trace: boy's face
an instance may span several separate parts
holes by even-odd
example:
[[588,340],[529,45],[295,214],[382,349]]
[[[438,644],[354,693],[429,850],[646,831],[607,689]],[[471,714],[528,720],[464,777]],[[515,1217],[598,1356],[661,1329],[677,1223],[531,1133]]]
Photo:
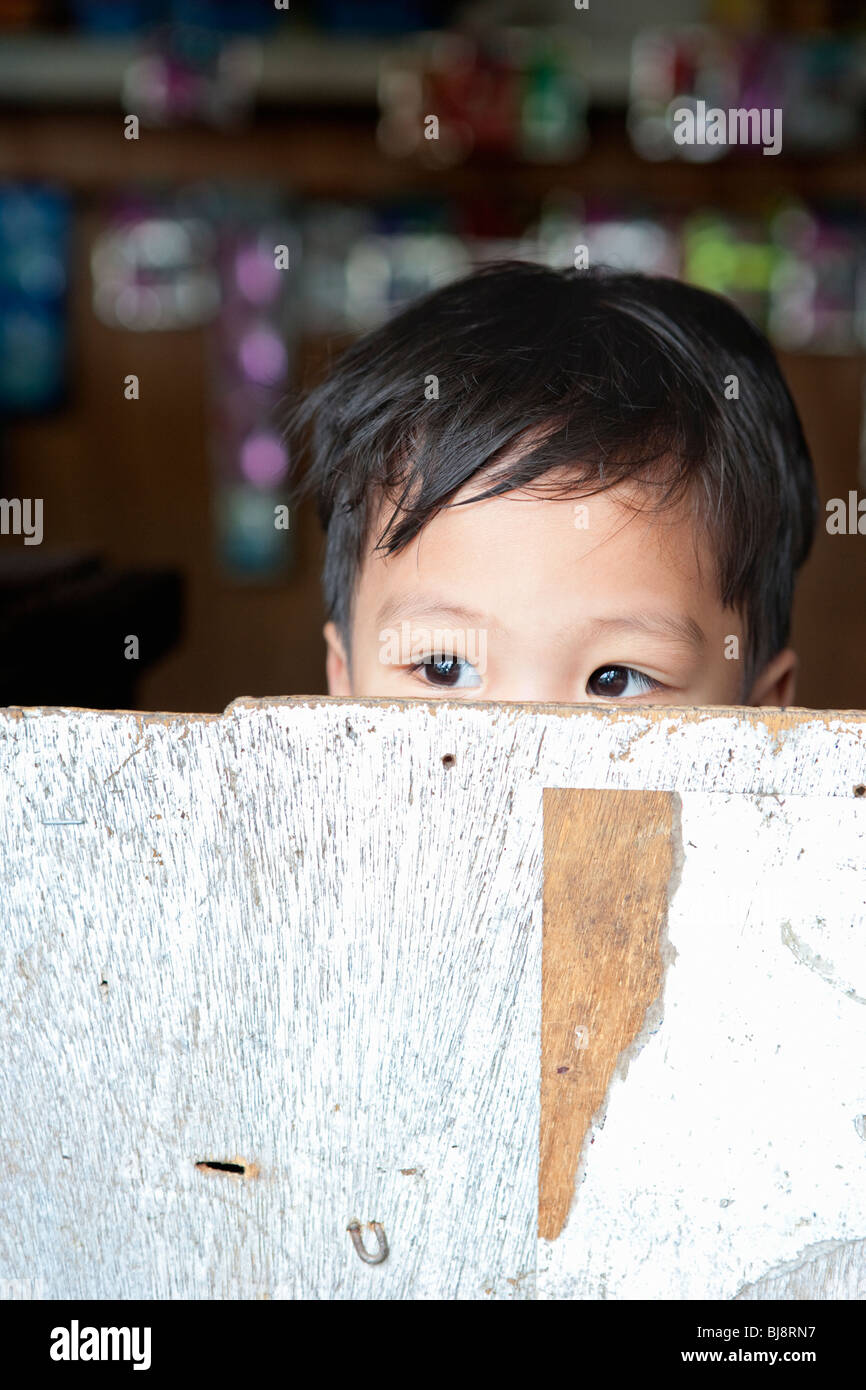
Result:
[[[403,551],[390,557],[368,551],[356,588],[351,639],[351,673],[335,626],[327,623],[329,694],[533,702],[698,705],[792,703],[796,657],[790,649],[778,654],[743,695],[742,680],[746,647],[742,623],[732,609],[724,609],[715,588],[712,556],[685,510],[638,513],[623,502],[637,495],[619,487],[590,498],[555,500],[523,490],[441,511]],[[453,500],[462,501],[488,486],[474,479]],[[389,513],[383,512],[372,532],[375,542]]]

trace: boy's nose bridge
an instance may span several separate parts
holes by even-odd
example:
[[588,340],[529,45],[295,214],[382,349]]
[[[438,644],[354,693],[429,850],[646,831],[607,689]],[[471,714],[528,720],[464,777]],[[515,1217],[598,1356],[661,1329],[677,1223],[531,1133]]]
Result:
[[563,704],[581,704],[583,692],[575,689],[573,676],[566,672],[551,671],[548,667],[540,663],[527,669],[527,663],[521,663],[512,671],[506,668],[501,674],[497,667],[497,682],[495,696],[490,697],[502,702],[558,705]]

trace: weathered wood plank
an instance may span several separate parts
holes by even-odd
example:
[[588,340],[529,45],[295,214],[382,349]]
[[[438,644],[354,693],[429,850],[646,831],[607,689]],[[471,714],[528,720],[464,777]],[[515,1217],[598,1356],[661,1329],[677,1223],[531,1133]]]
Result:
[[[857,1288],[866,1220],[862,1180],[866,1103],[862,947],[866,751],[863,713],[634,710],[314,700],[235,703],[223,717],[14,710],[0,713],[0,1141],[0,1280],[41,1280],[45,1297],[299,1297],[330,1298],[733,1297],[810,1258],[850,1248],[841,1285]],[[660,1026],[608,1086],[560,1236],[537,1239],[542,1016],[543,789],[678,793],[682,817],[683,875],[670,903]],[[391,1252],[379,1266],[361,1262],[346,1229],[352,1220],[382,1222]],[[195,1167],[205,1161],[244,1162],[244,1175]]]

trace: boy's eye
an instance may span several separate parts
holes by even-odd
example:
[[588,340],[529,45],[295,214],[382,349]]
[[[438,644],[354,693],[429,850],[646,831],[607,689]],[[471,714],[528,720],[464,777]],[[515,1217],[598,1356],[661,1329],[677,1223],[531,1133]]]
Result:
[[476,686],[481,684],[481,677],[475,668],[464,659],[448,655],[434,656],[411,667],[414,672],[422,672],[424,680],[433,685],[452,688],[457,687]]
[[628,698],[652,690],[662,688],[661,683],[642,673],[626,666],[612,665],[599,668],[592,674],[587,683],[587,692],[605,698]]

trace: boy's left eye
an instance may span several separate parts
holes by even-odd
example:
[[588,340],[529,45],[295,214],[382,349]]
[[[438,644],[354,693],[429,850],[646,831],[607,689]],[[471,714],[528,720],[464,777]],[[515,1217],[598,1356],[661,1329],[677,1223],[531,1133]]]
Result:
[[443,655],[429,658],[414,665],[411,671],[423,673],[423,678],[430,684],[447,688],[456,688],[481,685],[481,677],[477,670],[465,659],[448,655]]
[[628,666],[612,665],[599,668],[591,675],[587,683],[587,693],[604,698],[628,698],[653,690],[662,688],[662,683]]

